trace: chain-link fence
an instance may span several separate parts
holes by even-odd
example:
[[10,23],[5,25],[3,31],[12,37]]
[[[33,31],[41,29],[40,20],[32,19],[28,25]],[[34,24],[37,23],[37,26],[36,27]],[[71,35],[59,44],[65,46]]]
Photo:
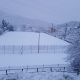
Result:
[[4,45],[2,46],[0,46],[0,54],[21,54],[34,53],[60,53],[58,54],[63,53],[65,53],[67,48],[66,46],[39,46],[39,49],[38,46],[22,46],[24,45],[20,46],[18,46],[12,45],[14,46],[10,45],[8,46]]

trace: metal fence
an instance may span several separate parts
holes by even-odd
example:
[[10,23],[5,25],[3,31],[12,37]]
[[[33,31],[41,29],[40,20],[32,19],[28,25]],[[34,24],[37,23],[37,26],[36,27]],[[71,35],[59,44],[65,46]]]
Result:
[[12,45],[14,46],[10,45],[5,46],[7,45],[2,45],[4,46],[0,46],[0,54],[21,54],[34,53],[65,53],[67,48],[67,46],[38,46],[40,47],[36,46],[22,46],[24,45],[20,46],[18,46]]
[[52,66],[48,65],[50,66],[46,65],[37,66],[33,66],[19,67],[10,67],[2,68],[4,67],[0,68],[0,74],[6,74],[7,75],[13,73],[25,72],[30,73],[43,72],[69,72],[70,73],[74,71],[68,69],[68,66],[64,65],[57,64],[59,65],[50,65]]

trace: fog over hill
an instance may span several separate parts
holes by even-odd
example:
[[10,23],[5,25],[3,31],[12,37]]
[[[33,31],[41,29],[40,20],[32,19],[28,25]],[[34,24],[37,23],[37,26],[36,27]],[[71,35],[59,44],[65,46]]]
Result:
[[80,0],[0,0],[0,10],[4,11],[10,14],[16,14],[21,16],[26,17],[33,19],[37,19],[45,21],[52,23],[60,24],[74,20],[76,21],[80,20]]
[[3,19],[4,19],[15,27],[17,28],[18,26],[18,28],[23,27],[23,25],[27,27],[26,30],[27,31],[37,31],[44,32],[51,35],[59,38],[67,41],[73,43],[71,42],[75,40],[73,39],[77,39],[78,34],[79,36],[80,30],[80,22],[78,21],[73,21],[62,24],[57,25],[53,24],[53,25],[50,23],[38,20],[26,18],[21,16],[8,14],[2,11],[0,11],[0,24]]
[[12,15],[4,12],[2,11],[0,11],[0,22],[4,19],[11,24],[17,27],[18,26],[26,25],[27,26],[28,25],[32,27],[46,27],[50,26],[50,23],[44,21],[33,19],[26,18],[21,16],[16,15]]

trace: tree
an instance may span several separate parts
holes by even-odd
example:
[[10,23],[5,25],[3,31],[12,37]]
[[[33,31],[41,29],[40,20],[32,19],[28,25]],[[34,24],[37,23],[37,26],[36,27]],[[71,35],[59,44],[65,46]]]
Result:
[[78,75],[80,71],[80,37],[76,36],[78,37],[78,40],[75,41],[73,45],[72,43],[68,48],[68,52],[67,50],[68,54],[68,61],[70,62],[72,69],[76,72],[77,72]]
[[3,33],[3,31],[0,27],[0,35],[4,34]]
[[76,27],[79,28],[80,28],[80,24]]
[[68,30],[67,26],[64,31],[64,34],[63,37],[65,41],[67,34],[67,28]]
[[7,28],[8,31],[14,31],[14,27],[12,25],[8,25]]
[[3,19],[1,24],[0,27],[0,35],[4,33],[6,31],[14,31],[14,26],[10,25],[7,21]]
[[10,23],[5,22],[7,21],[3,19],[2,21],[1,28],[3,31],[6,31],[9,24]]

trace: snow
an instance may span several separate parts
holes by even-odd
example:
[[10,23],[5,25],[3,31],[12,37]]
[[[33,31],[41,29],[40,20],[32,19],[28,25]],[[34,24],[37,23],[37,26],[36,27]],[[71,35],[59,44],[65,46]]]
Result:
[[[6,33],[1,36],[0,37],[0,47],[6,45],[5,47],[6,47],[5,49],[7,48],[7,51],[5,50],[5,53],[7,54],[0,54],[0,67],[13,66],[19,66],[34,65],[41,65],[45,64],[43,65],[59,64],[67,64],[67,62],[65,62],[65,59],[67,55],[63,53],[57,52],[54,54],[55,53],[51,54],[43,54],[45,53],[39,54],[41,53],[37,54],[23,54],[21,55],[19,51],[19,55],[17,49],[18,49],[20,48],[15,48],[14,53],[16,50],[16,53],[14,54],[10,54],[12,53],[8,51],[12,49],[9,47],[9,50],[7,46],[9,45],[13,46],[13,45],[17,46],[24,45],[30,46],[30,45],[34,46],[39,44],[38,43],[39,33],[31,32],[8,32]],[[69,45],[68,43],[64,41],[51,36],[44,33],[40,33],[40,46],[56,46],[56,44],[59,48],[61,46],[65,46]],[[57,46],[56,49],[57,51]],[[1,51],[3,49],[0,50]],[[3,53],[1,52],[0,52],[0,53]]]
[[[0,37],[0,45],[38,45],[39,33],[33,32],[7,32],[7,33],[1,36]],[[54,45],[60,45],[65,46],[63,45],[68,45],[70,44],[66,42],[57,38],[44,33],[40,33],[40,45],[48,45],[46,46],[51,45],[49,46]]]
[[40,36],[40,45],[47,45],[51,46],[55,45],[56,47],[56,45],[61,46],[66,46],[70,44],[68,43],[67,42],[57,38],[46,34],[45,33],[41,33]]
[[[31,80],[80,80],[80,77],[77,76],[75,76],[77,75],[73,73],[69,73],[57,72],[47,72],[45,73],[28,73],[24,74],[26,73],[20,74],[19,75],[20,79],[18,80],[28,80],[26,79]],[[79,79],[76,78],[78,77]],[[67,77],[67,78],[66,79],[66,77]]]
[[12,54],[7,54],[5,55],[0,55],[0,67],[3,66],[1,67],[10,66],[21,66],[34,65],[44,65],[42,64],[46,65],[57,64],[67,64],[67,62],[65,62],[64,58],[67,56],[65,54],[61,55],[63,54],[55,54],[57,55],[51,54],[45,54],[47,55],[43,54],[26,54],[28,55],[24,54],[26,55]]
[[1,41],[0,45],[37,45],[38,41],[37,38],[38,40],[38,34],[29,32],[8,32],[6,33],[2,36],[0,36],[0,43]]
[[[80,76],[78,76],[74,73],[70,73],[64,72],[66,73],[62,72],[44,72],[34,73],[20,72],[18,73],[6,75],[2,75],[0,76],[0,80],[4,80],[2,79],[7,80],[5,79],[9,80],[7,79],[11,80],[15,79],[20,80],[80,80]],[[17,78],[17,76],[18,76],[18,77]]]

